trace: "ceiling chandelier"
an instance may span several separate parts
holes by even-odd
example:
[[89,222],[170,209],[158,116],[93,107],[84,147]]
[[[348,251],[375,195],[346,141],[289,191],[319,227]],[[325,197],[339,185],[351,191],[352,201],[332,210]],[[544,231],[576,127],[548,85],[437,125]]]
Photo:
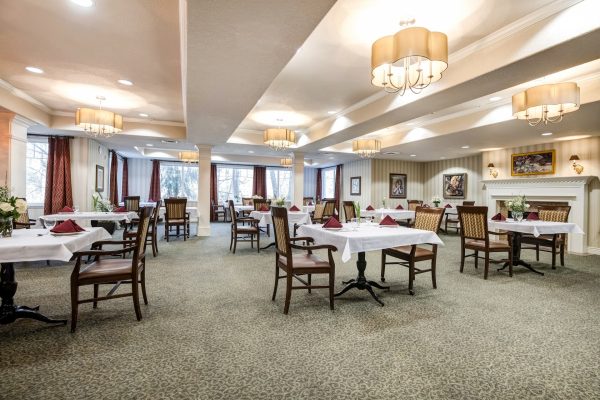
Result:
[[179,152],[179,159],[185,163],[195,163],[199,162],[199,153],[196,151],[183,151]]
[[283,167],[292,167],[293,163],[293,159],[288,157],[280,159],[280,165]]
[[357,154],[362,158],[370,158],[381,151],[381,142],[376,139],[357,139],[352,142],[352,151]]
[[512,96],[512,105],[513,115],[520,119],[526,119],[531,126],[535,126],[542,122],[545,124],[552,123],[557,123],[562,120],[563,114],[575,111],[580,107],[580,89],[575,82],[565,82],[567,83],[547,84],[533,87],[522,92]]
[[[372,84],[379,87],[383,87],[386,92],[404,94],[408,88],[416,95],[432,83],[442,78],[442,72],[446,70],[448,65],[448,43],[447,36],[443,33],[430,31],[421,27],[407,27],[392,35],[381,37],[372,44],[371,64],[372,68]],[[401,27],[414,24],[415,19],[400,22]]]
[[104,137],[108,138],[121,131],[123,127],[123,119],[121,115],[102,109],[102,102],[106,98],[102,96],[97,96],[100,105],[99,109],[83,108],[78,108],[76,112],[75,121],[76,125],[82,127],[86,133],[94,137]]
[[295,133],[291,130],[283,128],[269,128],[265,130],[263,135],[264,143],[270,147],[275,150],[284,150],[289,148],[296,143]]

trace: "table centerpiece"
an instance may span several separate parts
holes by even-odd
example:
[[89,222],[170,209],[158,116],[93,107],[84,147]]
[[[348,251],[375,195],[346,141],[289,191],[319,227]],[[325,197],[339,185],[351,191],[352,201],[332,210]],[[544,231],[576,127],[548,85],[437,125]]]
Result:
[[27,204],[25,200],[15,196],[11,196],[10,191],[7,186],[0,186],[0,238],[11,237],[13,229],[13,221],[18,219],[23,214],[27,212]]

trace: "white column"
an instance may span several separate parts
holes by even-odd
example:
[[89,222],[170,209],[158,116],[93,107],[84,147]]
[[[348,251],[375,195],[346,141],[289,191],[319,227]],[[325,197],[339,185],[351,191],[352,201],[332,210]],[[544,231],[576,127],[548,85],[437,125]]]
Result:
[[210,193],[211,157],[211,146],[205,145],[197,145],[199,153],[199,159],[198,166],[199,170],[198,177],[198,199],[197,203],[198,213],[198,217],[197,236],[210,236],[211,231],[210,222]]
[[8,112],[0,112],[0,185],[6,184],[13,195],[20,197],[26,197],[26,161],[27,139],[27,128],[34,123],[16,114]]
[[294,192],[293,199],[292,203],[301,208],[303,203],[304,191],[304,153],[296,152],[294,154],[293,168]]

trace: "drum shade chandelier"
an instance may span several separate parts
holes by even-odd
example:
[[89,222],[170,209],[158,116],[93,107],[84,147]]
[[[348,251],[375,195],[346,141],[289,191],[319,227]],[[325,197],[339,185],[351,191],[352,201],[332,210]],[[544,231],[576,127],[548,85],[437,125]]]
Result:
[[[442,78],[442,72],[446,70],[448,65],[448,39],[444,33],[430,31],[422,27],[407,27],[392,35],[381,37],[372,44],[371,64],[372,70],[372,85],[384,88],[385,92],[404,94],[408,89],[417,94],[432,83]],[[400,22],[401,27],[414,24],[415,19]]]
[[565,113],[576,111],[580,105],[580,89],[575,82],[567,82],[566,83],[548,84],[533,87],[522,92],[512,96],[512,105],[513,115],[520,119],[526,119],[530,126],[535,126],[542,122],[545,124],[552,123],[557,123],[561,121]]
[[293,163],[293,159],[288,157],[286,158],[284,158],[280,159],[280,165],[287,168],[292,167]]
[[199,153],[195,151],[182,151],[180,152],[179,153],[179,159],[184,162],[187,163],[195,163],[199,162]]
[[83,108],[78,108],[76,112],[75,119],[76,125],[82,127],[86,133],[94,137],[103,137],[108,138],[121,131],[123,127],[123,119],[121,115],[102,109],[102,101],[106,99],[100,95],[96,97],[99,101],[100,105],[99,109]]
[[289,148],[296,143],[296,139],[294,131],[289,129],[281,128],[266,128],[263,135],[264,143],[270,147],[275,150],[285,150]]
[[352,149],[353,153],[358,154],[362,158],[370,158],[381,151],[381,141],[374,139],[357,139],[352,142]]

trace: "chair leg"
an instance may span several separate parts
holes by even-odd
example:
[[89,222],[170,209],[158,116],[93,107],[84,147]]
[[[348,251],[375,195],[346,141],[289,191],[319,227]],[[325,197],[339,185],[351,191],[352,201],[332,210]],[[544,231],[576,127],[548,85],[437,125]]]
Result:
[[564,244],[561,244],[560,247],[560,258],[561,266],[565,267],[564,266],[565,264],[564,261],[565,249]]
[[258,232],[257,235],[257,240],[256,238],[257,246],[257,252],[260,253],[260,232]]
[[474,252],[475,256],[475,269],[478,269],[478,261],[479,257],[478,255],[478,251],[476,251]]
[[310,286],[311,286],[312,282],[311,280],[312,276],[311,274],[308,274],[308,279],[307,279],[309,287],[308,289],[308,293],[312,293]]
[[230,238],[230,248],[229,246],[230,251],[232,250],[233,240],[233,231],[231,231]]
[[74,333],[76,329],[78,317],[78,310],[79,286],[75,283],[71,283],[71,305],[72,309],[71,322],[71,332]]
[[[183,231],[184,241],[186,241],[189,234],[189,231],[185,223],[184,223],[183,227]],[[179,232],[178,233],[179,235]]]
[[381,277],[381,282],[385,282],[385,274],[386,260],[386,256],[385,252],[382,251],[381,258],[381,273],[380,271]]
[[489,264],[489,252],[486,251],[485,254],[485,258],[484,275],[484,280],[487,280],[488,276]]
[[509,258],[509,277],[512,277],[513,275],[513,257],[512,250],[511,248],[508,252]]
[[414,296],[413,283],[415,275],[414,266],[414,261],[412,260],[410,261],[409,262],[409,293]]
[[136,313],[136,317],[138,321],[142,319],[141,310],[139,300],[139,282],[137,278],[137,277],[133,279],[132,280],[132,294],[135,312]]
[[167,224],[165,224],[165,231],[166,241],[169,242],[169,238],[170,226]]
[[251,236],[251,248],[254,248],[254,236],[253,234],[249,235]]
[[556,269],[556,247],[553,243],[552,248],[552,269]]
[[146,283],[145,270],[145,265],[144,268],[141,273],[141,282],[140,280],[141,285],[143,300],[145,305],[148,305],[148,301],[147,297],[146,288],[145,281]]
[[276,264],[275,267],[275,280],[273,293],[272,297],[272,301],[274,301],[275,300],[278,286],[279,276],[279,268]]
[[539,261],[539,252],[540,254],[539,248],[539,244],[536,244],[536,261]]
[[460,269],[460,273],[463,273],[464,268],[465,256],[465,250],[464,246],[461,246],[461,260]]
[[435,254],[433,259],[432,257],[431,270],[432,280],[432,284],[434,289],[437,289],[436,280],[436,258]]
[[158,240],[158,235],[156,231],[153,231],[152,238],[152,242],[153,256],[156,257],[158,253],[158,248],[157,244]]
[[96,299],[98,298],[99,288],[99,284],[94,284],[93,287],[93,298],[94,296],[93,308],[96,309],[97,307],[97,303],[98,303]]
[[234,255],[236,250],[237,244],[237,242],[238,236],[236,231],[233,236],[233,253]]
[[330,305],[330,309],[334,311],[334,272],[330,272],[329,277],[329,291]]
[[292,275],[291,271],[287,271],[286,286],[286,293],[284,309],[284,314],[288,314],[291,296],[292,288]]

